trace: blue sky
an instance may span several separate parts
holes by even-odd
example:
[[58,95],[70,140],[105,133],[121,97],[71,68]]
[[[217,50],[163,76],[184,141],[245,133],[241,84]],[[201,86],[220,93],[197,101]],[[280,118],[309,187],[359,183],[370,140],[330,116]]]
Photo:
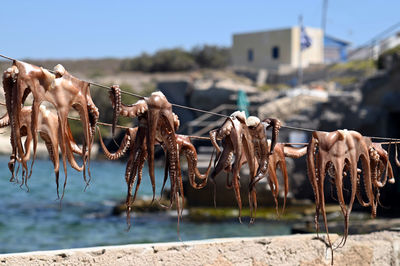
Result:
[[[152,0],[140,1],[31,1],[23,0],[21,1],[2,1],[0,7],[0,53],[17,58],[34,58],[41,59],[119,57],[134,56],[144,52],[152,53],[158,49],[180,47],[188,49],[196,45],[207,44],[230,46],[233,33],[290,27],[298,24],[298,16],[302,13],[305,26],[321,27],[322,0],[238,1],[231,0],[169,1],[156,1]],[[327,34],[352,42],[353,46],[361,45],[383,30],[399,21],[400,0],[328,0]]]

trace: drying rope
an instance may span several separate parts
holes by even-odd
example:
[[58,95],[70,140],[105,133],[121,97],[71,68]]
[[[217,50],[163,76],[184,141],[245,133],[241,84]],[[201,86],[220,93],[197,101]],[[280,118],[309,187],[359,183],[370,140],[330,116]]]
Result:
[[[392,142],[384,142],[380,143],[383,144],[396,143],[392,141],[395,141],[400,142],[400,139],[398,138],[379,137],[377,137],[379,136],[364,136],[372,139],[383,140],[387,140]],[[296,127],[292,126],[282,125],[281,128],[285,128],[297,130],[302,131],[312,132],[317,131],[317,130],[305,128],[300,127]]]
[[[112,127],[112,124],[107,123],[103,122],[98,122],[95,124],[105,126]],[[68,116],[68,119],[77,121],[81,121],[81,119],[76,117],[72,117]],[[118,128],[125,129],[129,129],[130,127],[118,125],[115,126]]]
[[[222,114],[191,107],[181,105],[177,104],[171,103],[171,105],[176,107],[195,111],[209,114],[222,117],[228,118],[230,116]],[[287,125],[283,125],[280,127],[284,128],[302,131],[311,132],[318,131],[314,129],[313,129],[298,127],[291,126]],[[121,93],[124,94],[136,97],[141,99],[145,99],[147,97],[127,91],[121,90]],[[400,141],[400,139],[396,138],[378,137],[372,136],[366,136],[372,139],[386,140],[391,141]],[[110,86],[103,85],[98,83],[82,80],[92,85],[109,90],[110,90]],[[2,57],[9,60],[16,61],[16,59],[0,54],[0,57]],[[191,136],[191,138],[205,139],[209,139],[207,137]],[[102,122],[97,122],[101,125],[105,125],[109,126],[111,124],[107,124]],[[117,126],[118,127],[126,128],[127,127]],[[49,71],[53,73],[54,73],[54,71],[48,70]],[[382,143],[385,144],[389,144],[387,143]]]
[[312,132],[316,131],[316,130],[304,128],[291,126],[285,125],[281,125],[281,129],[282,128],[292,129],[302,131]]
[[4,55],[0,54],[0,57],[2,57],[9,60],[14,61],[16,60],[14,59]]

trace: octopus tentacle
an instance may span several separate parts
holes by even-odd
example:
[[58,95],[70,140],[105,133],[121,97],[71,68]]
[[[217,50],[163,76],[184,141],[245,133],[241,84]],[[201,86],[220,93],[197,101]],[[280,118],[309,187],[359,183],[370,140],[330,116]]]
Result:
[[268,172],[269,184],[274,200],[275,204],[276,211],[279,217],[279,205],[278,201],[279,193],[279,184],[276,172],[276,166],[280,164],[279,163],[278,161],[274,161],[273,163],[270,163],[269,169],[271,170]]
[[[217,130],[213,130],[209,132],[210,139],[212,144],[216,151],[216,159],[217,161],[217,159],[220,155],[221,154],[221,150],[217,142]],[[214,166],[215,168],[215,163],[216,163],[215,161]]]
[[94,104],[90,96],[90,91],[89,87],[87,88],[88,92],[86,95],[87,101],[88,102],[87,107],[88,112],[89,128],[89,133],[90,133],[89,137],[88,148],[87,163],[88,167],[87,169],[89,177],[89,182],[91,178],[90,165],[91,152],[94,141],[94,138],[96,129],[96,125],[99,118],[99,113],[98,109]]
[[[83,156],[83,152],[81,148],[77,145],[72,135],[72,133],[69,125],[67,125],[67,129],[65,133],[63,133],[59,127],[58,134],[60,135],[65,134],[67,139],[68,145],[66,145],[66,156],[68,161],[72,168],[78,171],[83,171],[84,167],[84,165],[79,166],[75,159],[74,155],[72,154],[74,153],[80,156]],[[58,120],[57,123],[58,125]]]
[[[343,176],[344,162],[342,161],[333,161],[333,166],[335,170],[335,178],[334,178],[336,189],[339,204],[341,208],[342,213],[344,217],[344,232],[345,232],[341,241],[338,246],[338,247],[345,244],[347,238],[348,232],[349,216],[354,199],[352,196],[350,199],[349,207],[347,208],[344,198],[343,191]],[[355,192],[356,188],[356,187],[352,189],[352,195],[354,191]],[[354,194],[355,197],[355,193]]]
[[[8,68],[3,74],[3,87],[6,104],[7,114],[12,114],[13,100],[12,94],[16,89],[16,83],[13,77],[13,75],[15,76],[18,69],[14,68],[14,72],[12,68]],[[13,114],[12,116],[9,115],[9,122],[11,126],[10,143],[12,147],[12,152],[8,166],[9,169],[12,174],[10,181],[15,181],[15,171],[16,151],[17,153],[16,146],[17,146],[15,138],[14,130],[16,126]]]
[[[240,169],[244,163],[244,158],[245,159],[246,159],[249,167],[250,173],[250,180],[254,180],[256,172],[256,167],[255,163],[256,163],[254,146],[252,140],[252,138],[250,134],[246,125],[243,126],[242,144],[245,156],[242,155],[243,159],[242,160],[243,162],[240,162]],[[249,204],[251,209],[251,213],[255,216],[257,205],[256,199],[252,200],[256,194],[256,190],[254,185],[250,187],[249,196]],[[254,223],[254,219],[251,219],[250,223]]]
[[[180,135],[176,135],[176,137],[179,149],[186,156],[188,164],[188,178],[190,183],[192,187],[196,189],[200,189],[204,187],[207,183],[208,175],[211,169],[211,165],[214,154],[214,150],[213,152],[207,169],[205,173],[202,175],[197,167],[197,152],[194,146],[191,142],[189,136]],[[203,181],[198,185],[195,181],[196,177]]]
[[10,161],[8,165],[10,170],[12,174],[11,181],[14,180],[15,174],[14,169],[15,171],[15,162],[17,154],[17,148],[16,129],[19,125],[17,125],[16,116],[13,111],[14,111],[14,104],[15,98],[14,94],[15,94],[17,90],[17,86],[16,77],[19,71],[17,67],[13,63],[13,66],[4,71],[3,76],[3,87],[6,103],[7,114],[9,114],[9,117],[11,126],[11,130],[10,141],[12,148],[12,154],[10,157]]
[[[91,178],[90,171],[88,171],[89,179],[87,179],[86,174],[86,169],[90,169],[87,166],[90,160],[90,154],[91,146],[93,138],[91,133],[91,129],[89,116],[89,112],[86,106],[79,105],[75,105],[75,109],[76,108],[80,116],[82,123],[87,126],[84,127],[83,130],[84,143],[82,147],[83,161],[83,177],[86,184],[88,186]],[[62,132],[66,132],[68,125],[67,116],[68,118],[68,110],[62,110],[59,114],[61,122],[61,128]],[[63,148],[66,150],[69,144],[63,134]],[[63,156],[63,161],[65,161],[67,157]]]
[[296,158],[296,159],[301,157],[305,155],[307,152],[307,146],[302,147],[298,148],[287,146],[285,146],[284,149],[284,153],[285,157]]
[[119,114],[121,110],[122,103],[121,96],[121,91],[118,85],[113,85],[110,89],[109,93],[109,97],[111,100],[112,105],[113,109],[112,131],[112,137],[116,136],[115,135],[115,130],[118,119]]
[[113,85],[110,89],[109,93],[109,97],[111,101],[113,108],[113,113],[112,132],[114,137],[115,128],[119,114],[125,117],[135,118],[145,114],[148,109],[147,102],[147,98],[144,100],[140,100],[138,101],[134,104],[130,105],[126,105],[122,103],[121,96],[121,91],[118,85]]
[[[241,222],[241,215],[242,203],[240,193],[240,181],[239,183],[240,178],[239,173],[240,175],[240,166],[241,166],[240,162],[240,158],[236,157],[234,162],[232,171],[233,173],[232,181],[233,183],[235,195],[237,202],[239,210],[239,214],[238,217],[240,224]],[[233,134],[233,136],[231,135],[234,152],[236,154],[241,154],[242,150],[242,145],[240,145],[240,143],[239,134]]]
[[[330,238],[329,233],[327,217],[325,208],[324,189],[325,170],[327,162],[320,160],[318,169],[320,169],[318,183],[318,190],[320,201],[320,208],[323,218],[325,229],[327,236],[328,244],[330,248],[331,252],[331,264],[333,264],[333,251],[332,242]],[[318,213],[317,218],[319,215]]]
[[398,168],[399,166],[400,168],[400,162],[398,156],[398,145],[396,142],[395,147],[395,162]]
[[[38,115],[41,102],[39,101],[34,100],[32,104],[32,108],[31,123],[32,126],[31,131],[31,135],[33,138],[33,156],[30,169],[30,174],[29,172],[28,178],[32,175],[32,171],[33,167],[36,157],[36,152],[38,140],[36,132],[36,130],[38,126]],[[27,161],[28,156],[24,156],[23,161]],[[30,152],[30,148],[29,147],[27,151],[25,148],[25,152],[28,153]]]
[[148,111],[148,115],[147,120],[149,121],[148,125],[147,134],[147,142],[148,160],[149,174],[152,186],[153,196],[153,201],[155,197],[155,184],[154,163],[154,150],[156,133],[160,110],[155,110],[151,109]]
[[368,152],[364,152],[366,153],[360,155],[360,157],[362,164],[363,173],[365,190],[369,201],[367,204],[371,206],[372,211],[371,215],[373,218],[376,217],[376,209],[375,198],[373,194],[373,191],[371,179],[371,174],[370,165],[368,159]]
[[364,207],[368,207],[370,204],[364,201],[362,196],[361,193],[361,176],[360,176],[362,171],[360,170],[362,169],[357,169],[357,187],[356,196],[358,201],[360,205]]
[[[127,210],[126,209],[128,229],[130,228],[130,217],[131,207],[133,203],[132,198],[132,191],[133,185],[136,181],[136,177],[140,175],[141,179],[141,173],[139,174],[143,166],[142,165],[144,162],[144,157],[146,153],[145,139],[146,137],[143,128],[139,127],[136,136],[134,145],[132,149],[129,157],[125,174],[125,177],[128,187],[126,202]],[[139,183],[137,183],[135,191],[135,195],[138,188]]]
[[6,127],[10,125],[10,118],[8,114],[9,113],[4,114],[0,119],[0,128],[2,128]]
[[[378,175],[380,160],[379,155],[376,150],[375,151],[372,147],[369,151],[370,160],[371,172],[371,178],[374,186],[380,188],[381,188],[385,185],[379,180],[378,179]],[[385,181],[386,183],[386,179],[385,177]]]
[[132,203],[135,202],[137,195],[137,193],[141,183],[143,173],[143,169],[146,159],[146,152],[143,151],[140,156],[139,158],[138,167],[137,173],[138,177],[136,185],[135,190],[132,201]]
[[213,195],[214,201],[214,205],[216,208],[216,183],[215,179],[218,174],[231,164],[231,160],[233,155],[233,145],[230,139],[229,138],[224,142],[223,146],[223,150],[219,157],[218,158],[217,163],[210,175],[210,180],[214,187],[214,191]]
[[319,230],[318,221],[320,205],[320,201],[318,183],[318,179],[316,174],[315,157],[315,151],[318,146],[318,142],[315,135],[313,134],[311,139],[307,147],[307,168],[309,180],[312,186],[313,192],[314,190],[314,195],[316,207],[315,216],[315,225],[317,234]]
[[[282,173],[284,184],[284,199],[283,203],[282,212],[280,213],[284,213],[286,207],[287,197],[289,190],[289,180],[286,166],[286,162],[284,158],[282,159],[284,160],[280,160],[279,163],[280,168]],[[279,217],[279,214],[278,215]]]
[[[160,193],[160,198],[161,198],[164,191],[165,186],[168,179],[169,160],[165,160],[164,172],[164,176],[162,185]],[[163,146],[165,155],[168,159],[167,151],[163,144]],[[172,201],[169,207],[170,209],[172,206]],[[165,206],[161,204],[163,207],[167,207]]]
[[[72,152],[78,155],[82,156],[83,154],[82,150],[77,144],[73,138],[70,126],[68,124],[67,128],[67,132],[66,133],[69,140],[69,147],[70,147]],[[70,164],[72,165],[72,158],[71,160],[69,159]]]
[[[378,154],[380,161],[381,170],[380,171],[378,177],[379,177],[378,182],[380,182],[383,187],[386,183],[388,181],[393,184],[395,182],[393,173],[390,161],[389,162],[390,154],[391,143],[389,143],[388,150],[388,152],[382,148],[381,144],[375,143],[373,143],[374,148]],[[383,182],[381,178],[384,170],[385,172]],[[397,150],[396,147],[395,145],[395,149]],[[396,155],[395,153],[395,157],[397,157]],[[386,178],[390,177],[389,178],[389,179]]]
[[280,120],[272,118],[268,118],[263,120],[263,123],[266,123],[266,130],[268,130],[271,126],[272,128],[272,139],[269,153],[273,153],[274,149],[278,139],[279,131],[281,127],[281,123]]
[[49,154],[49,156],[54,166],[54,170],[56,179],[56,183],[57,195],[58,199],[60,199],[59,192],[59,164],[58,145],[58,139],[53,136],[50,136],[44,132],[39,132],[39,133],[41,137],[44,141]]
[[[177,145],[173,124],[171,124],[169,120],[165,116],[162,121],[164,126],[167,131],[165,142],[164,142],[166,146],[168,151],[167,156],[168,154],[168,161],[170,162],[169,169],[169,174],[171,179],[176,180],[175,184],[177,187],[175,197],[178,195],[178,198],[175,198],[177,208],[178,216],[182,215],[182,209],[180,209],[179,200],[179,194],[182,198],[182,205],[184,205],[183,188],[179,158],[179,151]],[[178,223],[179,225],[179,218]]]
[[[123,156],[124,156],[126,152],[131,145],[131,137],[128,130],[127,130],[125,135],[117,151],[113,153],[110,152],[105,145],[101,135],[100,129],[98,129],[99,136],[100,142],[102,149],[103,150],[106,157],[110,160],[115,160],[119,159]],[[137,131],[137,128],[135,128],[136,130],[134,131]],[[133,134],[136,135],[136,134],[137,133]]]
[[[210,172],[212,164],[212,161],[214,153],[212,153],[211,160],[210,158],[209,164],[204,174],[200,173],[199,169],[197,167],[197,156],[193,154],[190,152],[184,152],[186,156],[188,163],[189,180],[192,187],[196,189],[200,189],[204,187],[207,184],[208,176]],[[196,183],[195,178],[196,180],[196,177],[201,180],[203,180],[200,184]]]
[[[12,98],[11,103],[9,114],[14,117],[11,122],[12,129],[12,134],[15,136],[14,139],[16,146],[17,153],[21,156],[25,153],[22,145],[20,128],[21,126],[19,115],[21,112],[23,102],[22,101],[22,96],[26,88],[27,90],[29,86],[26,83],[21,77],[19,73],[16,82],[16,87],[14,93],[11,94]],[[23,171],[27,171],[28,169],[26,161],[21,160]],[[21,72],[18,64],[21,62],[15,61],[12,63],[17,66],[18,72]],[[33,122],[32,126],[35,130],[38,127]]]

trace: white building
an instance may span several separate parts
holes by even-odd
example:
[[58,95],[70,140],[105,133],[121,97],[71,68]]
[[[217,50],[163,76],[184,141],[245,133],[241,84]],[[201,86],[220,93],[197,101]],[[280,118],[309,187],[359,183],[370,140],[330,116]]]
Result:
[[309,48],[304,49],[301,53],[300,59],[300,27],[293,27],[292,28],[264,31],[251,33],[233,34],[232,57],[233,65],[238,68],[259,69],[263,69],[274,70],[281,74],[288,73],[299,67],[300,63],[304,68],[312,64],[324,64],[324,44],[323,31],[320,29],[306,27],[305,32],[310,37],[312,44]]

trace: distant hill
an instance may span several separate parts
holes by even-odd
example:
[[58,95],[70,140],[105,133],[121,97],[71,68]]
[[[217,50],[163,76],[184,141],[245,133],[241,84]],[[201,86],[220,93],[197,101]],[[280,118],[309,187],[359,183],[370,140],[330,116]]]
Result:
[[[53,69],[54,65],[61,64],[70,72],[76,74],[78,73],[87,77],[93,77],[113,74],[117,73],[120,69],[121,63],[124,59],[107,58],[102,59],[80,59],[72,60],[68,59],[50,60],[42,60],[20,59],[20,60],[50,69]],[[9,61],[0,61],[0,69],[3,70],[7,68],[12,63]]]

